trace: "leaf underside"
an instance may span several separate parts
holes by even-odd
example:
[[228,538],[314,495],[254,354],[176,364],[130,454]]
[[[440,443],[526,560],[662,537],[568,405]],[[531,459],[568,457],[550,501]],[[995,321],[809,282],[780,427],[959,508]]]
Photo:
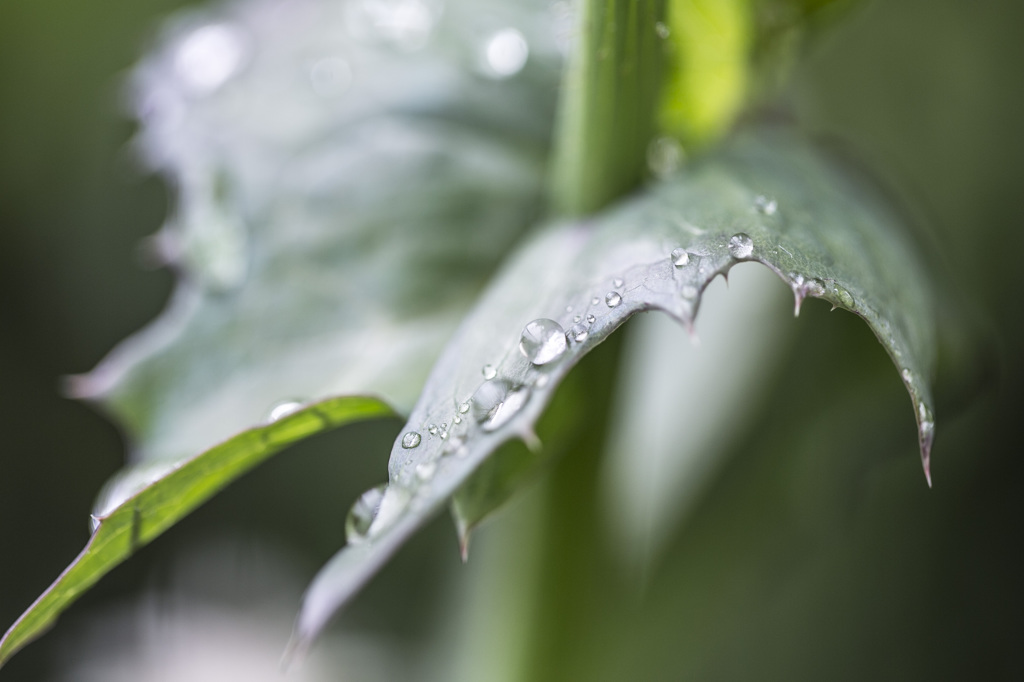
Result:
[[[901,219],[872,184],[786,129],[744,132],[715,155],[593,219],[553,225],[535,235],[490,286],[440,358],[403,432],[421,436],[417,447],[403,447],[404,434],[395,442],[389,465],[389,484],[366,536],[352,539],[322,570],[308,590],[296,628],[295,645],[301,649],[412,533],[439,510],[502,443],[517,438],[533,442],[532,427],[561,381],[581,357],[638,311],[661,310],[691,329],[704,287],[740,261],[760,262],[779,275],[793,290],[797,308],[806,297],[817,297],[863,317],[896,364],[914,405],[923,464],[930,483],[929,460],[934,424],[929,380],[934,360],[931,305],[925,276],[902,232]],[[532,364],[518,346],[525,326],[537,318],[551,320],[567,333],[567,349],[555,360],[541,366]],[[462,531],[476,523],[493,506],[478,498],[468,519],[456,498],[455,514]]]

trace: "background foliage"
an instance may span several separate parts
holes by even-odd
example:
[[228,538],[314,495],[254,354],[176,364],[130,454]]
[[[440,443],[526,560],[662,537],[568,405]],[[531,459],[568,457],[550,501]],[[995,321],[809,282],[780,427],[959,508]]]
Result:
[[[1021,672],[1012,652],[1021,635],[1024,594],[1017,584],[1022,562],[1015,484],[1021,468],[1014,429],[1020,402],[1022,319],[1016,302],[1024,292],[1015,259],[1021,253],[1024,206],[1018,198],[1024,145],[1017,130],[1024,105],[1016,74],[1024,52],[1014,35],[1022,14],[1014,2],[904,1],[866,4],[814,44],[785,98],[805,126],[846,138],[911,197],[933,227],[928,235],[949,302],[964,335],[947,335],[938,396],[939,436],[932,465],[937,487],[929,493],[921,480],[907,398],[882,351],[858,320],[808,304],[781,363],[753,399],[753,426],[732,441],[726,461],[646,582],[649,597],[639,611],[609,562],[599,560],[591,586],[612,585],[594,603],[604,617],[552,624],[536,638],[552,680],[572,673],[613,680],[645,666],[671,680],[682,668],[703,677],[818,678],[916,678],[1013,677]],[[58,377],[87,370],[115,343],[155,315],[170,289],[167,272],[144,272],[133,263],[139,239],[155,231],[167,210],[166,189],[133,173],[125,144],[132,127],[115,115],[120,78],[144,47],[156,20],[176,4],[54,1],[0,6],[0,272],[4,294],[0,299],[0,497],[6,533],[0,560],[0,620],[9,624],[79,550],[95,490],[122,463],[122,447],[113,429],[84,406],[57,397]],[[299,587],[335,548],[349,501],[379,479],[398,421],[360,425],[301,445],[245,478],[113,574],[66,616],[60,629],[16,657],[3,673],[11,679],[53,678],[85,663],[88,649],[140,648],[108,610],[135,595],[176,593],[185,558],[232,537],[231,564],[236,572],[268,546],[286,555]],[[480,555],[463,571],[446,519],[412,542],[340,621],[338,631],[375,633],[408,652],[438,637],[436,623],[478,622],[479,611],[501,611],[500,556],[510,537],[538,537],[530,519],[545,512],[527,497],[480,534]],[[610,554],[586,533],[587,518],[561,514],[557,522],[582,528],[575,562],[553,562],[543,541],[534,563],[571,574]],[[537,568],[533,579],[548,583],[547,594],[584,604],[590,596],[558,591],[565,575]],[[544,485],[559,486],[583,474],[580,458],[567,457]],[[792,430],[795,395],[815,404],[815,420]],[[251,580],[268,601],[289,589],[287,580]],[[502,669],[497,653],[462,665]],[[460,611],[446,591],[476,606]],[[96,642],[83,639],[87,626],[100,634]],[[568,499],[566,509],[597,503]]]

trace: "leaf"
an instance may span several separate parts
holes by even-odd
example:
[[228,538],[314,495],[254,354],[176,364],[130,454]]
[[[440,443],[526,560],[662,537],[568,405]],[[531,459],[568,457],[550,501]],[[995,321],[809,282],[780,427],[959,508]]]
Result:
[[103,576],[235,479],[287,445],[324,431],[356,421],[393,415],[392,409],[378,399],[365,397],[347,397],[326,400],[283,416],[273,423],[245,431],[182,464],[164,464],[150,471],[148,477],[134,476],[109,490],[111,509],[109,514],[93,517],[94,531],[85,548],[73,562],[0,639],[0,666],[20,649],[53,625],[60,613]]
[[[808,296],[821,298],[864,318],[898,367],[915,407],[923,465],[930,482],[929,459],[934,427],[929,380],[934,359],[931,305],[925,275],[901,230],[899,217],[871,185],[787,130],[748,132],[692,169],[591,220],[553,225],[533,238],[491,285],[440,358],[404,431],[393,448],[389,468],[389,484],[366,527],[324,567],[308,589],[296,627],[295,646],[302,648],[322,629],[336,609],[349,599],[408,537],[437,511],[502,443],[517,438],[532,441],[532,426],[573,364],[635,313],[656,308],[692,328],[702,292],[711,280],[741,261],[761,262],[789,283],[798,306]],[[543,364],[532,364],[521,350],[521,335],[542,339],[542,355],[555,356]],[[562,351],[558,337],[569,341]]]
[[[546,16],[530,6],[506,8],[498,3],[417,3],[423,15],[406,27],[396,5],[299,0],[281,17],[274,2],[249,2],[212,14],[192,14],[178,20],[159,51],[136,70],[135,97],[143,127],[139,144],[149,164],[167,176],[178,191],[174,217],[154,240],[162,256],[182,271],[182,280],[163,318],[116,348],[91,374],[73,380],[73,394],[99,401],[129,430],[137,460],[181,459],[260,421],[281,401],[307,402],[331,395],[372,392],[407,412],[441,348],[513,242],[538,214],[560,60]],[[503,29],[515,31],[528,44],[529,58],[515,78],[498,78],[481,59],[488,42]],[[189,61],[206,50],[222,62],[213,75]]]
[[[176,193],[173,216],[151,243],[155,257],[180,271],[180,282],[167,309],[156,322],[118,346],[92,373],[69,381],[69,394],[100,403],[127,430],[134,460],[102,492],[94,516],[104,519],[81,555],[6,635],[1,661],[47,626],[74,598],[124,558],[250,466],[223,466],[204,480],[181,481],[243,451],[253,464],[273,450],[248,451],[270,416],[303,405],[314,405],[296,414],[320,414],[326,397],[345,395],[358,406],[372,393],[375,409],[354,410],[352,418],[379,415],[385,403],[407,412],[442,347],[507,250],[541,211],[543,178],[561,59],[546,3],[460,0],[417,2],[412,18],[394,3],[335,3],[324,0],[295,0],[284,13],[277,2],[254,0],[211,11],[186,13],[169,24],[159,49],[134,71],[132,95],[142,127],[137,145],[147,165],[166,176]],[[519,49],[516,65],[487,58],[495,39]],[[300,418],[296,416],[274,426],[271,434]],[[150,501],[161,506],[149,520]]]

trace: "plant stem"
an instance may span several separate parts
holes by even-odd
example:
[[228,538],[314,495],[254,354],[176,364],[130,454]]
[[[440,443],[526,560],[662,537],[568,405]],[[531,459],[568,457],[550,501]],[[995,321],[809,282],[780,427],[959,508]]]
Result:
[[553,180],[553,204],[560,214],[570,216],[588,215],[631,190],[643,179],[646,167],[646,150],[654,131],[660,95],[663,50],[657,27],[664,20],[665,0],[581,0],[574,43],[565,77],[556,132]]

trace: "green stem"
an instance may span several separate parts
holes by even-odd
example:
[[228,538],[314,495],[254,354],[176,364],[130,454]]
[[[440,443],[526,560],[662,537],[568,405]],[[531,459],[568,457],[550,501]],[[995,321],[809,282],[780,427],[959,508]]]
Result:
[[665,0],[581,0],[574,47],[569,60],[560,104],[553,172],[553,203],[560,215],[575,216],[592,213],[635,187],[645,176],[647,146],[654,132],[660,96],[663,48],[656,26],[664,20]]

